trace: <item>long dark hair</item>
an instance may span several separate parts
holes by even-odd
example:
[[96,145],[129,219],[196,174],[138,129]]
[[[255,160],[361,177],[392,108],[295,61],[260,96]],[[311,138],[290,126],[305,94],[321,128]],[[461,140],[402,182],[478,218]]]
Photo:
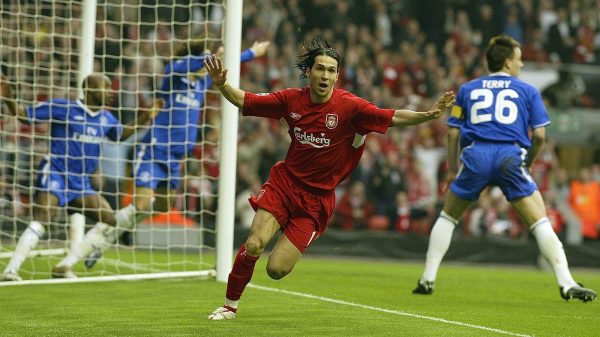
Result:
[[309,44],[304,43],[303,46],[306,51],[306,53],[299,55],[295,64],[296,68],[300,70],[300,78],[307,78],[307,74],[314,64],[317,56],[325,55],[334,58],[337,62],[337,69],[339,72],[340,64],[340,57],[336,50],[322,37],[319,35],[313,37]]

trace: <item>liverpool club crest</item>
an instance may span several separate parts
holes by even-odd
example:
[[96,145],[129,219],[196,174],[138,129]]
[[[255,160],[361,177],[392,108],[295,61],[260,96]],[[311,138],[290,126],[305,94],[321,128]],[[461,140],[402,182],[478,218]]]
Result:
[[338,116],[334,114],[327,114],[326,117],[326,124],[327,128],[332,129],[334,129],[338,124]]

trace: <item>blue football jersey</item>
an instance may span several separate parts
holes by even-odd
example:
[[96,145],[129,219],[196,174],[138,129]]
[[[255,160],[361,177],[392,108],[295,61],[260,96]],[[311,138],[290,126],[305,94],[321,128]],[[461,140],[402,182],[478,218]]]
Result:
[[101,150],[101,142],[106,138],[116,141],[120,138],[123,131],[123,127],[115,116],[106,110],[91,111],[79,100],[54,99],[26,107],[28,117],[32,123],[39,122],[50,122],[50,148],[49,159],[53,170],[65,173],[82,174],[89,174],[94,172],[99,161]]
[[474,141],[496,142],[505,143],[516,143],[525,148],[531,147],[531,142],[529,136],[529,130],[545,126],[551,124],[542,101],[540,93],[535,87],[505,73],[494,73],[471,81],[462,85],[457,94],[455,105],[448,120],[447,125],[460,128],[461,136],[461,147],[467,146]]
[[[182,157],[193,149],[197,141],[198,130],[200,126],[200,115],[207,89],[212,85],[211,77],[207,74],[192,81],[188,76],[191,73],[196,73],[204,67],[204,59],[206,55],[191,55],[180,58],[166,65],[163,78],[158,97],[164,100],[165,105],[161,112],[156,116],[150,129],[142,139],[143,143],[154,145],[154,153],[169,156]],[[242,63],[254,59],[254,53],[249,49],[242,52],[241,59]]]

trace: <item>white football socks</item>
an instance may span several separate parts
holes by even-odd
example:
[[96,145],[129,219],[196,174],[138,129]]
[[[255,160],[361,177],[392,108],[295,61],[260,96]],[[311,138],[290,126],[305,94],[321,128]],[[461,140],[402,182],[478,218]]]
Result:
[[433,227],[430,235],[424,272],[420,281],[429,281],[433,282],[435,281],[440,264],[448,249],[452,238],[453,231],[458,222],[458,221],[442,210]]
[[124,232],[131,229],[137,221],[136,220],[137,209],[133,204],[129,204],[129,205],[120,209],[116,213],[117,226],[118,232],[115,238],[117,238]]
[[9,271],[18,272],[22,264],[25,260],[32,249],[36,247],[40,238],[44,235],[46,231],[44,227],[40,222],[36,221],[32,221],[20,237],[14,253],[5,270],[5,272]]
[[75,246],[81,243],[84,237],[85,233],[85,216],[80,213],[74,213],[69,216],[68,231],[68,238],[70,242],[70,250],[73,250]]
[[555,233],[548,218],[544,217],[531,226],[531,230],[536,239],[540,251],[553,268],[559,286],[563,287],[567,289],[577,284],[572,277],[568,267],[568,262],[562,244]]
[[98,223],[86,233],[82,241],[78,244],[73,246],[68,255],[59,262],[57,266],[70,268],[95,250],[99,249],[103,251],[109,247],[112,243],[116,242],[117,238],[125,231],[131,229],[135,223],[136,210],[135,205],[131,204],[118,210],[115,215],[117,222],[117,228],[101,222]]
[[226,298],[225,299],[225,305],[230,307],[234,309],[237,309],[239,302],[239,300],[230,300]]
[[71,250],[66,257],[57,264],[57,266],[71,268],[76,263],[87,256],[95,250],[100,249],[105,250],[114,240],[115,228],[107,224],[100,222],[98,222],[94,227],[87,232],[82,242]]

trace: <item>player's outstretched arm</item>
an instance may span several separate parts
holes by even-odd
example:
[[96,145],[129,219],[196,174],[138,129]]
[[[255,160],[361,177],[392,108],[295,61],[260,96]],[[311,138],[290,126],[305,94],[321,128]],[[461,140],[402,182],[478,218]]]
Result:
[[164,100],[159,99],[154,101],[152,106],[150,109],[142,108],[138,110],[138,116],[137,120],[130,125],[124,125],[124,129],[120,140],[125,140],[129,138],[138,128],[144,125],[149,121],[153,120],[159,112],[163,109],[164,105]]
[[430,120],[439,118],[455,103],[455,94],[451,90],[443,94],[433,105],[429,111],[421,112],[417,112],[409,110],[396,110],[392,119],[392,125],[397,126],[407,126],[419,124]]
[[227,69],[224,69],[221,58],[213,54],[205,58],[204,63],[206,69],[214,84],[228,101],[239,108],[243,108],[245,92],[240,89],[232,87],[226,82],[227,78]]
[[24,106],[18,103],[16,99],[13,96],[13,95],[8,78],[2,75],[0,78],[0,99],[6,104],[11,115],[16,116],[18,120],[24,123],[30,123]]

